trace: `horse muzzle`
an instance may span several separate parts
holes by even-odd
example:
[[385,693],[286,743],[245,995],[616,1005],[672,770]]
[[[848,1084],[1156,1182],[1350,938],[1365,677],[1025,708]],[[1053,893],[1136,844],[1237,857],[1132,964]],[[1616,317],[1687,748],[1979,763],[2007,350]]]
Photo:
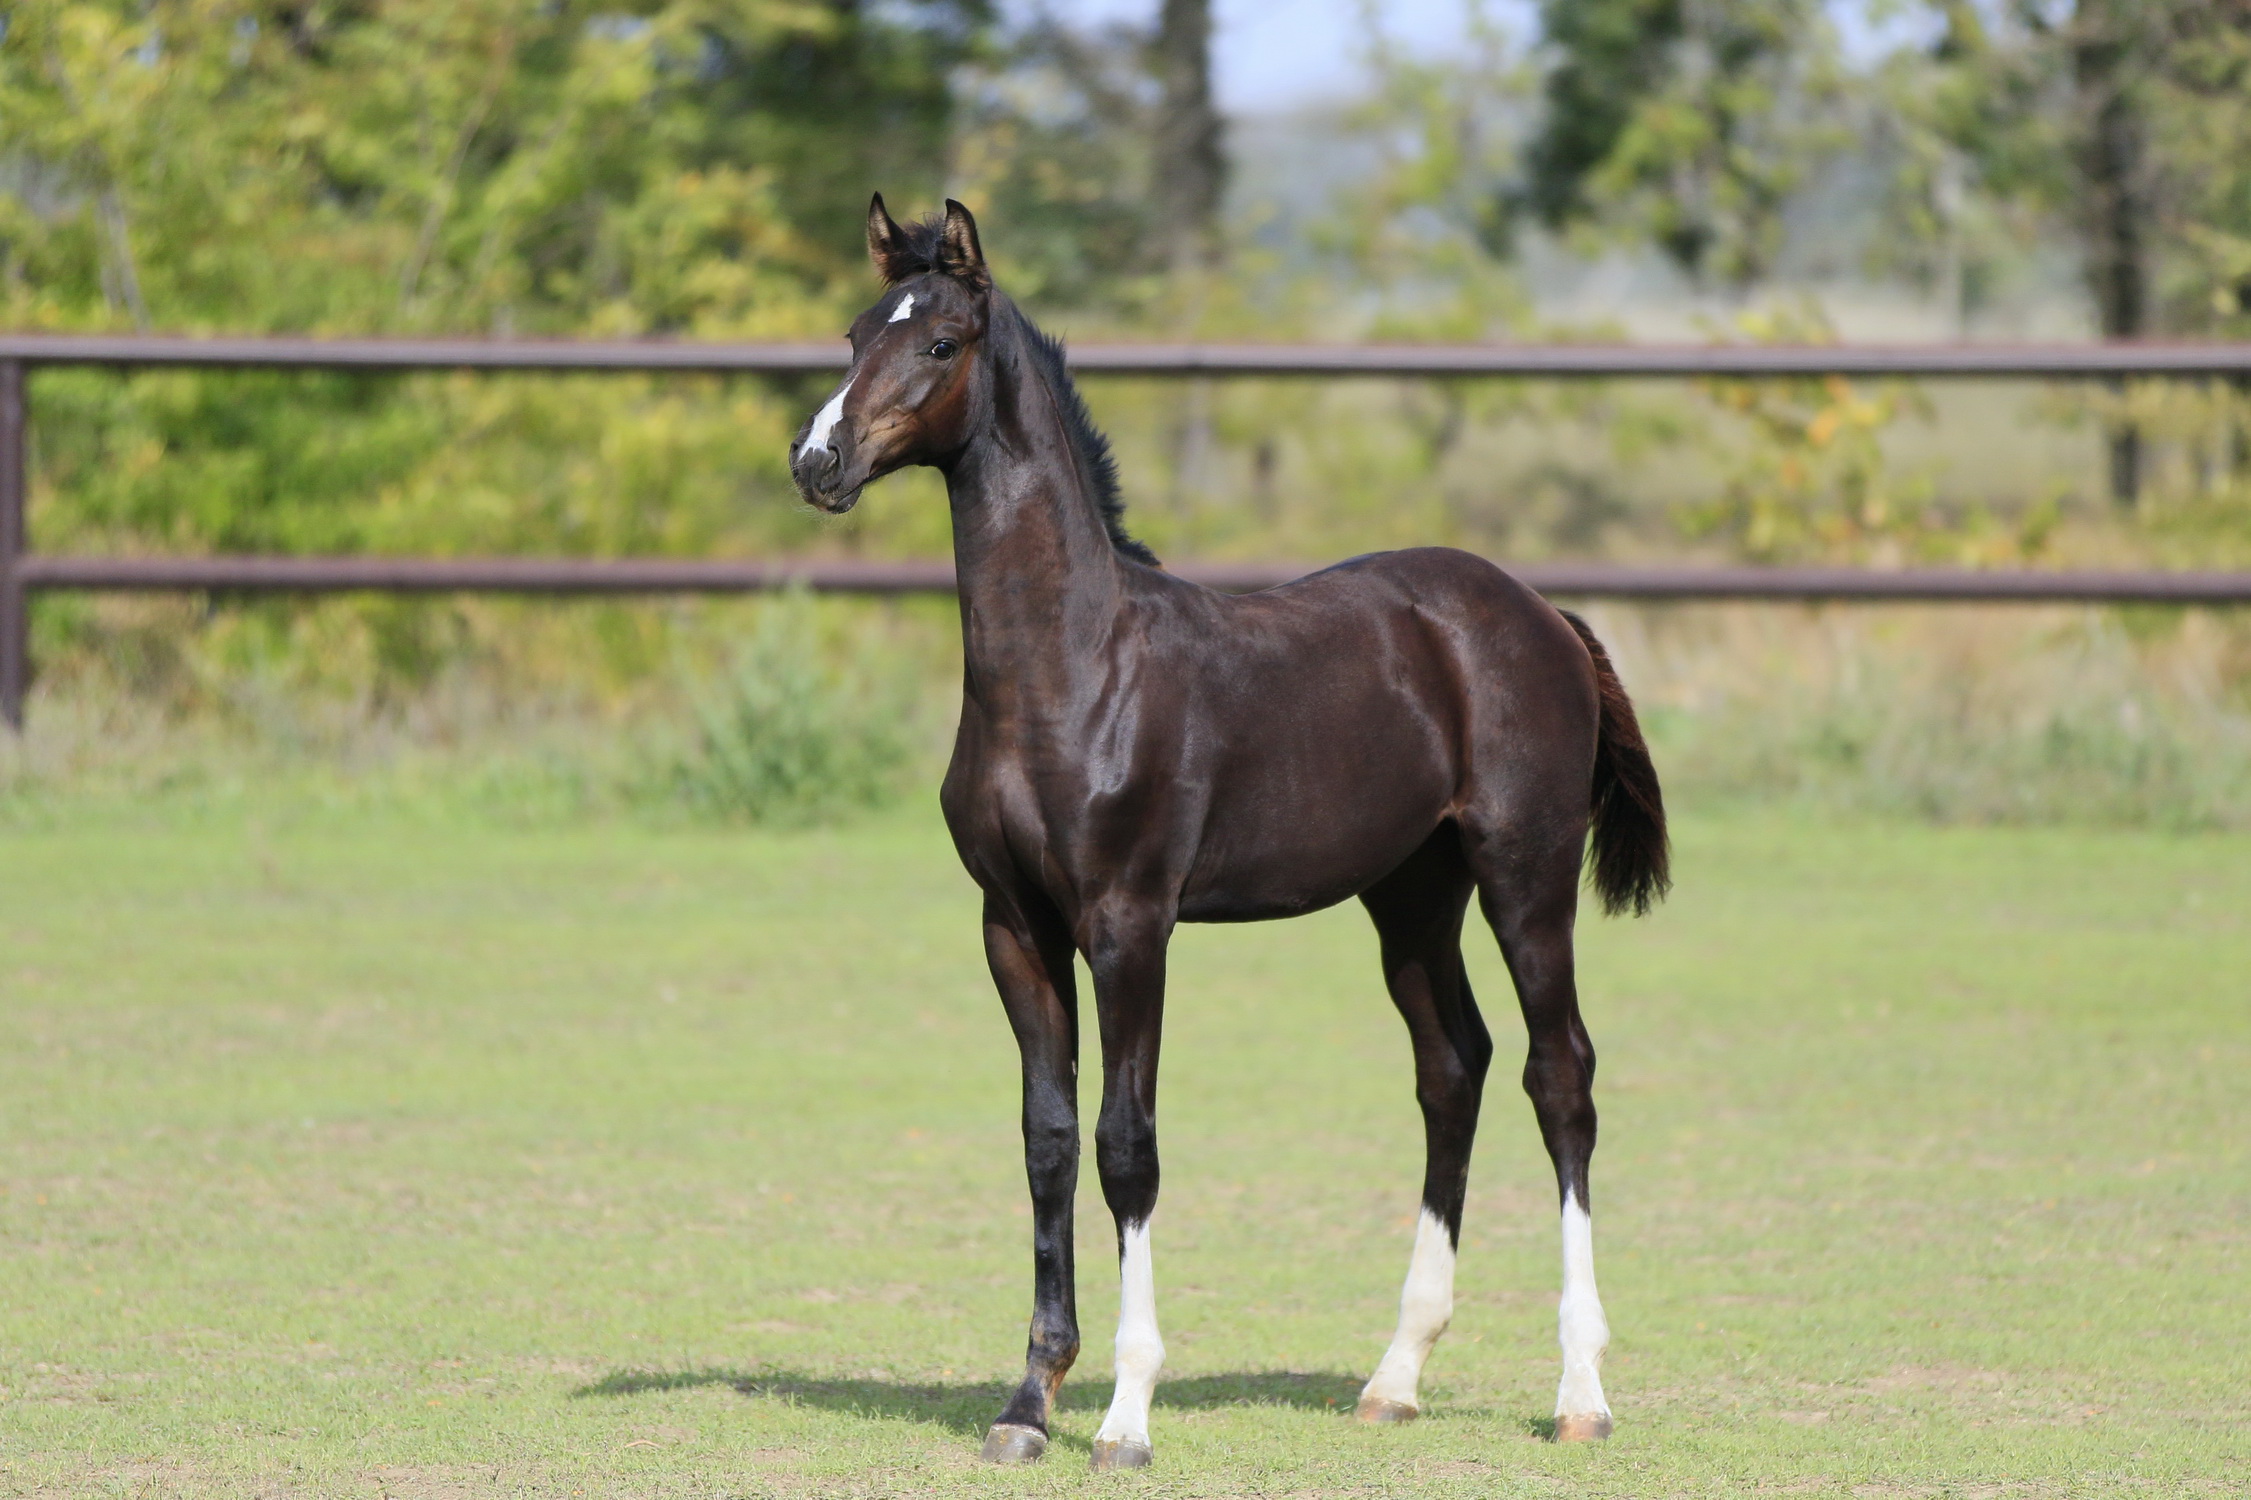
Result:
[[865,475],[855,476],[848,472],[852,468],[835,446],[825,444],[817,448],[800,448],[792,454],[790,466],[792,477],[801,496],[806,502],[829,514],[840,515],[854,508],[865,482]]

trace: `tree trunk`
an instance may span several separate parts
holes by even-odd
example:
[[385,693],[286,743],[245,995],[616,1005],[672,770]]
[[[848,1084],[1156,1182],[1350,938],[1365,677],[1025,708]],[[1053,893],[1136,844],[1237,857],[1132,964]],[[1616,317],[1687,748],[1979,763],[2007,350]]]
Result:
[[1207,267],[1220,259],[1219,217],[1225,178],[1222,126],[1211,91],[1211,0],[1163,0],[1152,61],[1163,94],[1155,134],[1155,193],[1160,243],[1167,266],[1177,273]]
[[[2083,180],[2087,271],[2103,336],[2114,339],[2138,338],[2149,332],[2147,232],[2152,212],[2146,124],[2137,92],[2138,74],[2147,63],[2135,41],[2133,15],[2141,0],[2085,0],[2075,23],[2071,60],[2082,120],[2078,157]],[[2138,497],[2142,465],[2141,433],[2131,421],[2121,419],[2109,433],[2109,476],[2114,501],[2131,507]]]
[[[1152,62],[1162,94],[1155,132],[1154,189],[1158,246],[1166,267],[1187,293],[1182,308],[1183,334],[1193,335],[1203,301],[1201,273],[1217,266],[1222,256],[1220,214],[1225,175],[1222,129],[1211,88],[1211,0],[1162,0]],[[1181,515],[1209,488],[1213,443],[1210,384],[1202,379],[1186,382],[1179,393],[1173,441],[1173,506]]]

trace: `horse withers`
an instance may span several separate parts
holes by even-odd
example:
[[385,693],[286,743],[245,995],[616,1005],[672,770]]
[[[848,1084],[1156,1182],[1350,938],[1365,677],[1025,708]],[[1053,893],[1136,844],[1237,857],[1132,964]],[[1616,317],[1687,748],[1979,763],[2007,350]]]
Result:
[[1601,1439],[1613,1424],[1598,1372],[1609,1334],[1594,1280],[1588,1172],[1596,1135],[1593,1050],[1575,998],[1573,928],[1583,861],[1606,910],[1644,912],[1668,887],[1668,850],[1659,785],[1627,695],[1590,629],[1487,561],[1434,547],[1363,556],[1264,592],[1230,597],[1171,576],[1125,531],[1113,460],[1066,373],[1063,351],[993,285],[970,213],[950,200],[942,217],[902,228],[874,198],[868,244],[887,290],[852,326],[850,371],[792,444],[791,470],[805,499],[830,514],[850,510],[868,482],[910,464],[935,466],[948,483],[965,653],[963,709],[941,805],[961,858],[981,890],[988,965],[1021,1050],[1023,1138],[1033,1210],[1034,1291],[1026,1374],[984,1440],[987,1459],[1021,1463],[1044,1455],[1055,1397],[1080,1348],[1073,1275],[1073,1201],[1079,1166],[1077,954],[1091,972],[1104,1063],[1095,1151],[1122,1267],[1114,1397],[1092,1446],[1097,1470],[1150,1463],[1149,1408],[1162,1359],[1150,1236],[1160,1177],[1154,1123],[1167,948],[1175,924],[1293,917],[1357,896],[1376,926],[1385,981],[1410,1033],[1427,1140],[1422,1206],[1395,1334],[1357,1404],[1368,1422],[1412,1420],[1423,1363],[1448,1323],[1469,1159],[1492,1044],[1465,975],[1459,940],[1472,893],[1498,940],[1529,1031],[1524,1081],[1558,1179],[1563,1251],[1557,1439]]

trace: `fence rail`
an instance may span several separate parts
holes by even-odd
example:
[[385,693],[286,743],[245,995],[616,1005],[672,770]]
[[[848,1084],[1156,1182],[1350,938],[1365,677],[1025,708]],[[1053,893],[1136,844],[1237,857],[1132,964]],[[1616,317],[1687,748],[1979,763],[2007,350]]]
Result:
[[[800,586],[816,591],[892,595],[953,592],[954,566],[944,560],[449,558],[342,556],[67,557],[31,554],[17,566],[22,585],[32,591],[308,593],[370,591],[415,593],[486,592],[565,596],[676,593],[731,594]],[[1510,564],[1510,573],[1542,593],[1558,596],[1653,600],[1736,600],[1914,602],[2080,602],[2251,605],[2251,572],[2000,571],[1761,567],[1652,567],[1588,563]],[[1169,566],[1177,576],[1225,592],[1247,592],[1274,586],[1315,570],[1320,564],[1189,562]]]
[[[286,592],[503,592],[556,595],[747,592],[798,583],[813,589],[880,594],[951,592],[953,571],[947,562],[752,560],[316,557],[94,557],[33,554],[26,549],[26,371],[34,367],[191,368],[390,372],[444,370],[828,376],[847,364],[842,344],[229,338],[0,334],[0,721],[20,730],[29,675],[27,599],[35,590]],[[1078,374],[1151,377],[1578,378],[1772,377],[1820,375],[2006,379],[2251,378],[2251,343],[2015,345],[1317,345],[1088,343],[1070,351]],[[1684,568],[1557,564],[1514,568],[1529,585],[1554,595],[1662,600],[1831,600],[2251,604],[2251,573]],[[1174,571],[1212,587],[1237,591],[1270,587],[1309,569],[1282,563],[1179,564]]]
[[[1310,344],[1089,342],[1069,348],[1071,368],[1085,375],[1169,377],[1654,378],[1818,375],[2037,379],[2206,378],[2251,377],[2251,343],[1733,345],[1515,344]],[[36,365],[381,371],[451,370],[819,375],[840,372],[849,360],[843,341],[782,343],[428,339],[215,338],[147,336],[0,334],[0,360]]]

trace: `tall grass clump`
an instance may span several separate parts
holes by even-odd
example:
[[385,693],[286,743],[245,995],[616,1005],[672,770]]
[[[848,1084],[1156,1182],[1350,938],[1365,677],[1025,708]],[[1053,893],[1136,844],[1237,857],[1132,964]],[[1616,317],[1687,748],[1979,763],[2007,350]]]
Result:
[[824,640],[814,605],[803,596],[789,596],[764,609],[725,670],[697,696],[692,733],[664,759],[655,785],[664,798],[701,819],[762,824],[802,825],[881,805],[898,793],[922,743],[923,678],[907,661],[863,630]]
[[2251,630],[2210,612],[1970,609],[1704,609],[1604,610],[1602,622],[1646,711],[1668,788],[1677,798],[1800,805],[1937,822],[2129,824],[2181,828],[2251,828]]

